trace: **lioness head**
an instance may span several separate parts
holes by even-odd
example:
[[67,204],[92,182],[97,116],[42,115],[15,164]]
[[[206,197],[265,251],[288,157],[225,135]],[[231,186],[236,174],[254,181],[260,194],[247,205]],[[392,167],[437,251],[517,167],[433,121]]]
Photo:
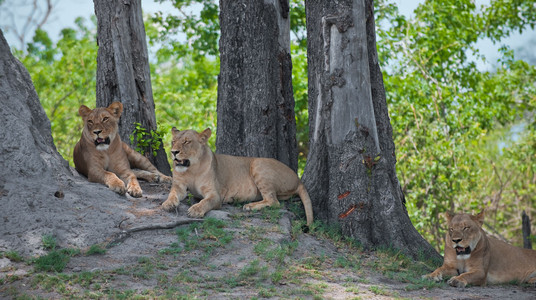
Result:
[[455,248],[458,259],[468,259],[481,238],[481,228],[484,218],[484,213],[483,211],[477,215],[461,214],[456,214],[454,215],[447,212],[446,215],[448,222],[448,231],[446,248],[449,246]]
[[118,102],[114,102],[106,108],[96,108],[92,110],[83,104],[79,109],[79,115],[84,119],[83,137],[93,142],[97,150],[107,150],[110,144],[115,138],[117,136],[119,119],[123,109],[122,103]]
[[173,134],[171,152],[174,168],[178,172],[185,172],[189,167],[198,163],[209,138],[211,135],[211,130],[208,128],[201,133],[199,133],[193,130],[188,130],[180,131],[174,127],[172,129],[172,136]]

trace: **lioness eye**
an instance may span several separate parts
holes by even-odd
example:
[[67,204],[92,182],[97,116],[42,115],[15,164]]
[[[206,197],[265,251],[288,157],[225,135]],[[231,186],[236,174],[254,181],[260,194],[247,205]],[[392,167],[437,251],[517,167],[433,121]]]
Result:
[[464,227],[463,231],[464,230],[466,230],[470,228],[468,227]]
[[87,121],[88,125],[93,125],[93,121],[91,120],[89,120]]
[[104,122],[108,121],[109,118],[108,117],[104,117],[102,122]]

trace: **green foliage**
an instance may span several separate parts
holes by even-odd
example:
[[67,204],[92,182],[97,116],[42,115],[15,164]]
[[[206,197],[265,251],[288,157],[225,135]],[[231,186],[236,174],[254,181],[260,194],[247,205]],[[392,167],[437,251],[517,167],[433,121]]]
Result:
[[135,150],[143,155],[148,149],[152,149],[152,153],[156,158],[157,151],[160,147],[162,143],[162,138],[165,133],[163,131],[161,126],[156,130],[148,130],[139,123],[135,122],[135,127],[132,134],[130,135],[130,139],[131,145],[136,145]]
[[[397,173],[406,197],[408,212],[416,228],[438,249],[442,248],[444,231],[440,214],[448,210],[465,211],[469,212],[492,206],[494,202],[488,198],[499,191],[504,196],[507,192],[504,185],[493,185],[501,180],[494,170],[495,164],[511,160],[507,151],[498,150],[501,143],[497,138],[508,140],[510,126],[520,122],[527,113],[533,111],[535,90],[533,82],[536,68],[521,61],[516,61],[511,51],[504,46],[501,50],[502,55],[494,71],[482,71],[478,69],[475,60],[486,60],[475,47],[476,42],[486,37],[491,37],[496,41],[506,37],[510,32],[522,30],[536,18],[525,14],[530,1],[492,1],[489,6],[478,9],[472,0],[450,0],[446,1],[426,1],[415,10],[415,18],[408,19],[398,14],[396,7],[381,0],[376,8],[377,23],[382,25],[378,30],[378,51],[384,75],[385,86],[398,158]],[[493,227],[506,227],[506,221],[519,218],[519,214],[503,216],[496,212]],[[507,173],[519,174],[520,169],[507,167]],[[527,200],[523,208],[534,207],[534,200]],[[518,205],[510,205],[507,210],[520,212]],[[512,147],[525,143],[519,138],[520,143],[511,141]],[[525,149],[525,154],[533,155],[534,150]],[[509,12],[520,12],[514,15]]]
[[86,26],[86,20],[79,18],[75,22],[76,28],[66,28],[62,30],[60,40],[54,45],[46,32],[38,29],[28,48],[28,52],[25,56],[22,51],[15,51],[15,54],[28,69],[42,105],[51,122],[52,134],[58,152],[72,164],[72,153],[75,144],[79,140],[82,128],[82,120],[78,115],[78,109],[81,104],[91,106],[95,104],[96,68],[97,45],[95,34],[96,19],[92,18],[90,27]]
[[[149,35],[149,40],[152,44],[165,42],[159,50],[159,55],[170,55],[179,57],[188,56],[192,56],[194,60],[203,59],[207,56],[219,56],[218,45],[220,32],[219,19],[219,8],[216,0],[201,0],[197,1],[187,0],[154,0],[158,2],[170,1],[173,5],[180,13],[179,17],[171,14],[165,15],[161,12],[157,12],[154,16],[151,17],[151,22],[155,24],[159,29],[154,31],[154,34]],[[194,13],[194,6],[199,7],[198,5],[202,5],[199,14]],[[186,42],[182,41],[179,33],[186,35]]]

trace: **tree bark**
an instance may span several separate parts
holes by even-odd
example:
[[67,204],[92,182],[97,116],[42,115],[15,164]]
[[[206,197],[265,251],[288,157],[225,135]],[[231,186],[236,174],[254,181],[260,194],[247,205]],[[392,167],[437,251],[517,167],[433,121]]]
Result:
[[[97,61],[97,80],[96,101],[97,107],[106,107],[114,101],[123,102],[124,110],[120,120],[119,129],[120,136],[123,141],[130,145],[130,136],[135,128],[135,123],[139,123],[148,131],[157,130],[154,102],[151,85],[147,46],[141,6],[141,0],[124,0],[120,1],[94,0],[95,12],[98,22],[97,41],[99,46]],[[162,143],[159,148],[155,149],[157,153],[156,157],[152,156],[153,148],[144,149],[146,157],[164,174],[171,175],[171,171],[163,145]]]
[[340,224],[343,234],[355,238],[366,248],[393,247],[415,258],[423,255],[440,259],[439,254],[420,235],[412,225],[405,208],[404,198],[395,171],[396,158],[391,126],[388,114],[382,75],[378,63],[372,0],[318,1],[306,1],[308,47],[310,148],[303,180],[312,198],[315,217],[330,223]]
[[523,244],[524,248],[528,249],[532,249],[532,242],[530,238],[531,232],[531,228],[530,219],[524,210],[522,213],[522,228]]
[[290,33],[289,4],[288,0],[255,1],[243,0],[220,0],[220,24],[221,28],[220,49],[220,74],[218,79],[217,128],[217,137],[216,144],[217,152],[234,155],[275,158],[286,164],[295,171],[297,170],[297,159],[296,124],[294,112],[294,102],[291,77],[292,67],[290,55]]

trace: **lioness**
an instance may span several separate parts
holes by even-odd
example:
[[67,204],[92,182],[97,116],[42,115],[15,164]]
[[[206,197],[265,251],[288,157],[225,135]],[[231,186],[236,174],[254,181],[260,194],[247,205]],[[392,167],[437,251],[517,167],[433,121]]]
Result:
[[[155,168],[147,158],[130,148],[126,143],[122,142],[118,133],[118,122],[123,109],[122,103],[116,101],[106,108],[97,108],[93,110],[82,104],[79,109],[79,115],[83,118],[84,126],[80,140],[74,148],[73,157],[76,170],[87,177],[89,181],[105,184],[113,191],[123,195],[125,191],[133,197],[141,197],[143,193],[136,178],[143,179],[150,182],[171,182],[171,177],[164,175]],[[131,167],[139,169],[132,171]]]
[[481,227],[484,220],[484,211],[477,215],[459,214],[453,215],[447,212],[446,216],[448,221],[448,232],[446,233],[444,262],[442,266],[424,277],[438,281],[442,280],[444,276],[455,276],[448,280],[448,284],[455,287],[464,287],[469,284],[478,285],[506,283],[514,281],[522,283],[536,284],[536,251],[515,247],[492,237],[488,237]]
[[296,194],[300,196],[305,209],[307,225],[312,225],[313,217],[311,202],[307,191],[295,172],[279,161],[269,158],[261,158],[241,157],[219,154],[214,154],[206,143],[211,135],[211,130],[207,129],[201,133],[191,130],[180,131],[173,127],[172,132],[173,137],[171,151],[174,165],[172,186],[168,199],[161,205],[164,209],[169,210],[177,206],[181,200],[187,196],[187,190],[196,197],[203,199],[188,209],[188,215],[192,217],[202,217],[210,210],[221,207],[222,203],[237,201],[241,202],[262,200],[244,205],[244,210],[257,210],[267,206],[279,206],[278,199],[287,199]]

